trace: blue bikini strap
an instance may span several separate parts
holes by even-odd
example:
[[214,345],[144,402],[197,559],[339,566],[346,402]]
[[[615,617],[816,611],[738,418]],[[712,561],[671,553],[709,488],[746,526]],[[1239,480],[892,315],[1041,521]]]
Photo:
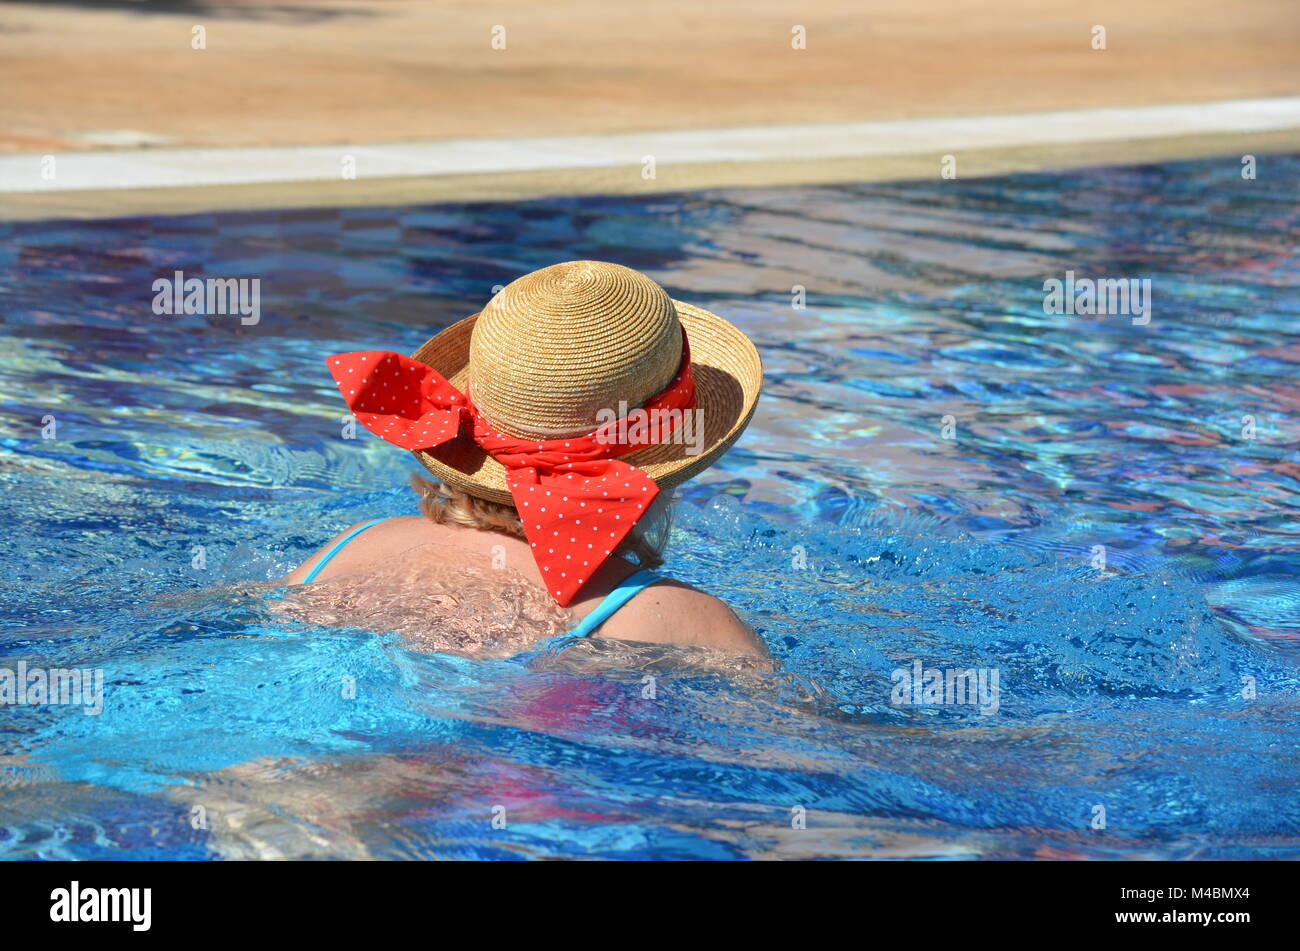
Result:
[[619,609],[641,591],[665,577],[645,568],[628,576],[612,589],[593,611],[583,618],[579,624],[565,638],[586,638]]
[[316,564],[312,567],[300,583],[306,584],[312,582],[329,561],[354,538],[367,529],[385,520],[383,517],[359,525],[350,531],[329,548]]

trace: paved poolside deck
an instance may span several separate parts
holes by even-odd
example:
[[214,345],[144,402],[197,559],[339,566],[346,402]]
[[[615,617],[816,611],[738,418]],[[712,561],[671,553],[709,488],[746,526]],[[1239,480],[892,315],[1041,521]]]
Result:
[[[797,8],[765,0],[667,1],[651,10],[575,0],[556,8],[518,0],[450,6],[408,1],[107,0],[100,3],[0,2],[0,212],[0,217],[97,216],[225,208],[511,198],[551,193],[660,191],[731,184],[774,184],[935,176],[942,154],[957,154],[960,177],[1028,169],[1300,149],[1300,118],[1243,125],[1196,103],[1293,100],[1300,92],[1300,10],[1289,0],[1099,2],[1043,5],[1033,0],[992,0],[980,6],[921,0],[906,5],[808,0]],[[334,174],[342,153],[358,158],[356,180]],[[55,180],[33,181],[46,154],[59,163]],[[1180,105],[1183,117],[1155,119],[1142,109]],[[648,151],[658,159],[654,180],[642,178],[640,160]],[[794,27],[806,30],[807,49],[790,48]],[[1092,48],[1095,26],[1106,28],[1106,49]],[[505,27],[506,49],[491,46],[496,26]],[[770,140],[760,148],[741,141],[751,133]],[[205,49],[191,48],[196,26],[202,28]],[[1020,132],[993,121],[1020,116]]]

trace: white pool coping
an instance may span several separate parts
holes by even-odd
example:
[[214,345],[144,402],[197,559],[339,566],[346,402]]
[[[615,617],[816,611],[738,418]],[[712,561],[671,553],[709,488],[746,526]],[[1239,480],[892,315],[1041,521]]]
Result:
[[385,144],[214,149],[148,149],[33,153],[0,156],[0,193],[165,188],[341,180],[347,160],[353,161],[356,179],[431,177],[483,173],[626,167],[639,171],[650,156],[657,166],[728,162],[799,161],[929,153],[959,156],[965,150],[1156,138],[1185,135],[1269,132],[1300,128],[1300,96],[1123,108],[1106,108],[968,117],[784,125],[523,138],[471,139]]

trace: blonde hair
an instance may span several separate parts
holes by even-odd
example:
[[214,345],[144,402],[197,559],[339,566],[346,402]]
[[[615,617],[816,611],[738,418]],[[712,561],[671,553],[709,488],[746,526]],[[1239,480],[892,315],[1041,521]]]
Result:
[[[420,496],[421,513],[438,524],[452,523],[480,530],[493,531],[522,539],[526,538],[522,522],[513,506],[482,499],[461,490],[412,474],[411,485]],[[631,558],[642,568],[659,568],[663,563],[663,553],[668,541],[671,524],[671,489],[661,492],[617,548],[612,555]]]

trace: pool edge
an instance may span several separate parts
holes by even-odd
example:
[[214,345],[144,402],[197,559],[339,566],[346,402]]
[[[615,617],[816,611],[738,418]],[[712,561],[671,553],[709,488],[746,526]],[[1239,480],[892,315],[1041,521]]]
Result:
[[[913,180],[939,178],[943,155],[927,151],[908,154],[808,160],[762,160],[659,165],[654,180],[643,180],[640,166],[554,169],[452,175],[159,188],[7,193],[0,196],[0,221],[81,220],[248,210],[417,205],[456,202],[501,202],[561,195],[658,194],[716,188],[812,185]],[[1016,173],[1233,156],[1300,152],[1300,128],[1266,132],[1205,134],[978,149],[955,149],[957,180]],[[1267,176],[1266,165],[1256,173]]]

